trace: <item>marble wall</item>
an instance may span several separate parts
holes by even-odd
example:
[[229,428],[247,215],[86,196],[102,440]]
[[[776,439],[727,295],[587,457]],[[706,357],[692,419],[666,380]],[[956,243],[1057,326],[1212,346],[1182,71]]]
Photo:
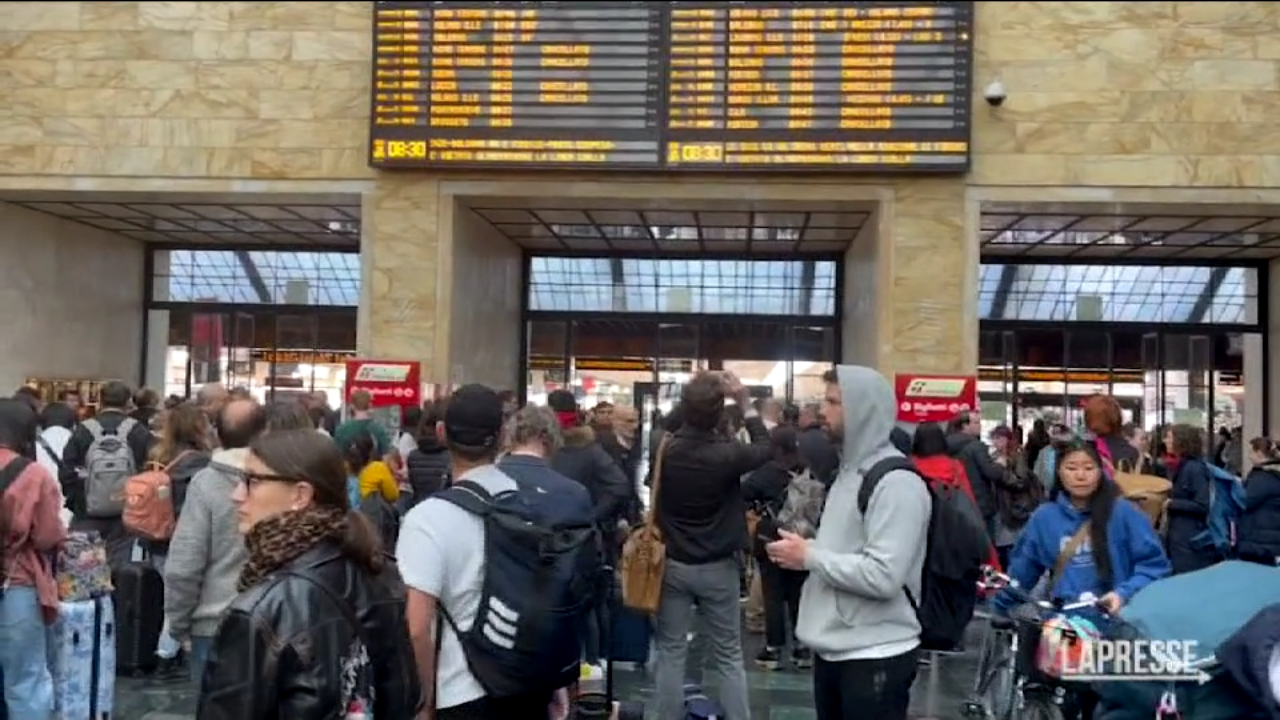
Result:
[[447,350],[451,383],[480,382],[499,388],[515,390],[523,380],[519,375],[520,360],[525,351],[521,344],[522,333],[523,259],[522,250],[476,214],[455,201],[451,208],[452,242],[448,244],[452,271],[447,277],[451,329]]
[[[0,2],[0,175],[298,179],[374,177],[364,162],[369,107],[371,2],[82,2]],[[1009,90],[1009,101],[996,112],[975,100],[974,169],[970,185],[1208,186],[1241,187],[1275,185],[1280,177],[1280,137],[1269,122],[1280,110],[1280,5],[1266,2],[977,2],[975,90],[999,77]]]
[[[251,182],[258,193],[313,180],[370,182],[364,201],[367,302],[361,312],[361,347],[372,354],[425,360],[432,378],[448,380],[447,361],[453,286],[440,276],[452,269],[451,209],[442,205],[441,184],[473,181],[489,189],[506,182],[509,195],[541,193],[547,176],[506,177],[494,184],[486,176],[373,173],[365,166],[370,76],[370,2],[79,2],[0,4],[0,190],[39,188],[114,191],[163,189],[176,182],[216,182],[225,193]],[[874,353],[881,368],[921,371],[967,371],[976,363],[977,196],[992,203],[1032,194],[1034,201],[1119,201],[1120,194],[1154,204],[1178,187],[1211,190],[1218,204],[1257,201],[1255,189],[1280,185],[1280,136],[1270,123],[1280,109],[1280,3],[1146,2],[981,2],[977,3],[975,90],[998,77],[1010,93],[999,110],[974,101],[974,170],[967,178],[831,177],[810,182],[716,176],[666,178],[590,174],[556,175],[555,191],[566,198],[601,192],[625,194],[628,184],[662,185],[669,195],[862,198],[879,204]]]
[[[368,2],[54,2],[0,2],[0,175],[29,175],[202,178],[207,177],[282,179],[371,177],[364,157],[369,109],[371,6]],[[108,183],[100,189],[129,190],[129,186]]]
[[1280,4],[1268,2],[979,2],[975,31],[977,91],[994,79],[1001,79],[1008,90],[1008,102],[994,112],[981,100],[975,100],[974,171],[968,182],[975,185],[1202,187],[1243,188],[1280,185],[1280,134],[1273,121],[1280,113]]
[[0,302],[5,309],[4,348],[0,358],[0,392],[8,392],[31,376],[72,379],[122,379],[132,384],[139,381],[143,333],[144,256],[142,244],[122,236],[0,202]]

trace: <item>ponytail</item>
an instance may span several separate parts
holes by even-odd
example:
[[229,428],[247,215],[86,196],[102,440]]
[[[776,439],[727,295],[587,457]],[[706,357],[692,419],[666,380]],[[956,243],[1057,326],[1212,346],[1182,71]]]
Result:
[[373,574],[381,573],[386,564],[381,541],[370,520],[359,509],[349,509],[346,516],[346,529],[340,541],[342,554],[360,565]]

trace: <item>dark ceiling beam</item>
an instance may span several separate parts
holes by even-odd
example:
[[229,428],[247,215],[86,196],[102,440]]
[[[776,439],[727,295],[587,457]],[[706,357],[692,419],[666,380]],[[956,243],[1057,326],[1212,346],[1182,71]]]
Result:
[[1013,263],[1002,264],[991,306],[990,317],[983,319],[997,320],[1004,319],[1008,306],[1010,295],[1017,273],[1019,265]]
[[1188,314],[1186,322],[1191,323],[1199,323],[1204,322],[1222,285],[1230,272],[1230,268],[1222,267],[1216,267],[1211,270],[1210,274]]
[[235,250],[234,254],[261,303],[270,304],[274,302],[271,292],[254,260],[247,250]]
[[794,310],[797,314],[810,316],[815,286],[816,270],[817,261],[810,257],[803,261],[802,268],[800,294],[800,306]]

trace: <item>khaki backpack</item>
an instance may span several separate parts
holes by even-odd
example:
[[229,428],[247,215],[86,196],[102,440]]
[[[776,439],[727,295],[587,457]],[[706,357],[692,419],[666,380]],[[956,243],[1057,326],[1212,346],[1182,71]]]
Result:
[[643,523],[630,534],[623,546],[620,567],[623,606],[647,614],[656,614],[660,603],[666,562],[666,546],[662,533],[657,524],[657,515],[663,471],[663,461],[671,436],[667,433],[662,438],[656,451],[650,491],[649,512]]
[[176,513],[173,499],[171,469],[192,451],[184,451],[166,465],[152,462],[146,471],[132,476],[125,482],[122,520],[125,528],[142,539],[154,541],[166,541],[172,538],[176,525]]

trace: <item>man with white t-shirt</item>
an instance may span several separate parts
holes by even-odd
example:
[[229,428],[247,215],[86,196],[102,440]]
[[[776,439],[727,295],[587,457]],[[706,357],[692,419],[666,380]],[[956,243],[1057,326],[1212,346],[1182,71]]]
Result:
[[[485,530],[482,519],[445,500],[433,496],[416,505],[403,520],[397,545],[398,566],[408,590],[407,620],[428,708],[435,708],[434,720],[545,720],[550,696],[490,699],[469,669],[461,644],[449,623],[440,621],[440,604],[463,633],[471,628],[478,610],[484,573]],[[465,385],[452,395],[439,430],[449,451],[455,481],[472,481],[493,495],[518,488],[514,480],[495,466],[504,419],[503,401],[496,391],[480,385]],[[438,628],[442,636],[438,656],[435,636]]]

